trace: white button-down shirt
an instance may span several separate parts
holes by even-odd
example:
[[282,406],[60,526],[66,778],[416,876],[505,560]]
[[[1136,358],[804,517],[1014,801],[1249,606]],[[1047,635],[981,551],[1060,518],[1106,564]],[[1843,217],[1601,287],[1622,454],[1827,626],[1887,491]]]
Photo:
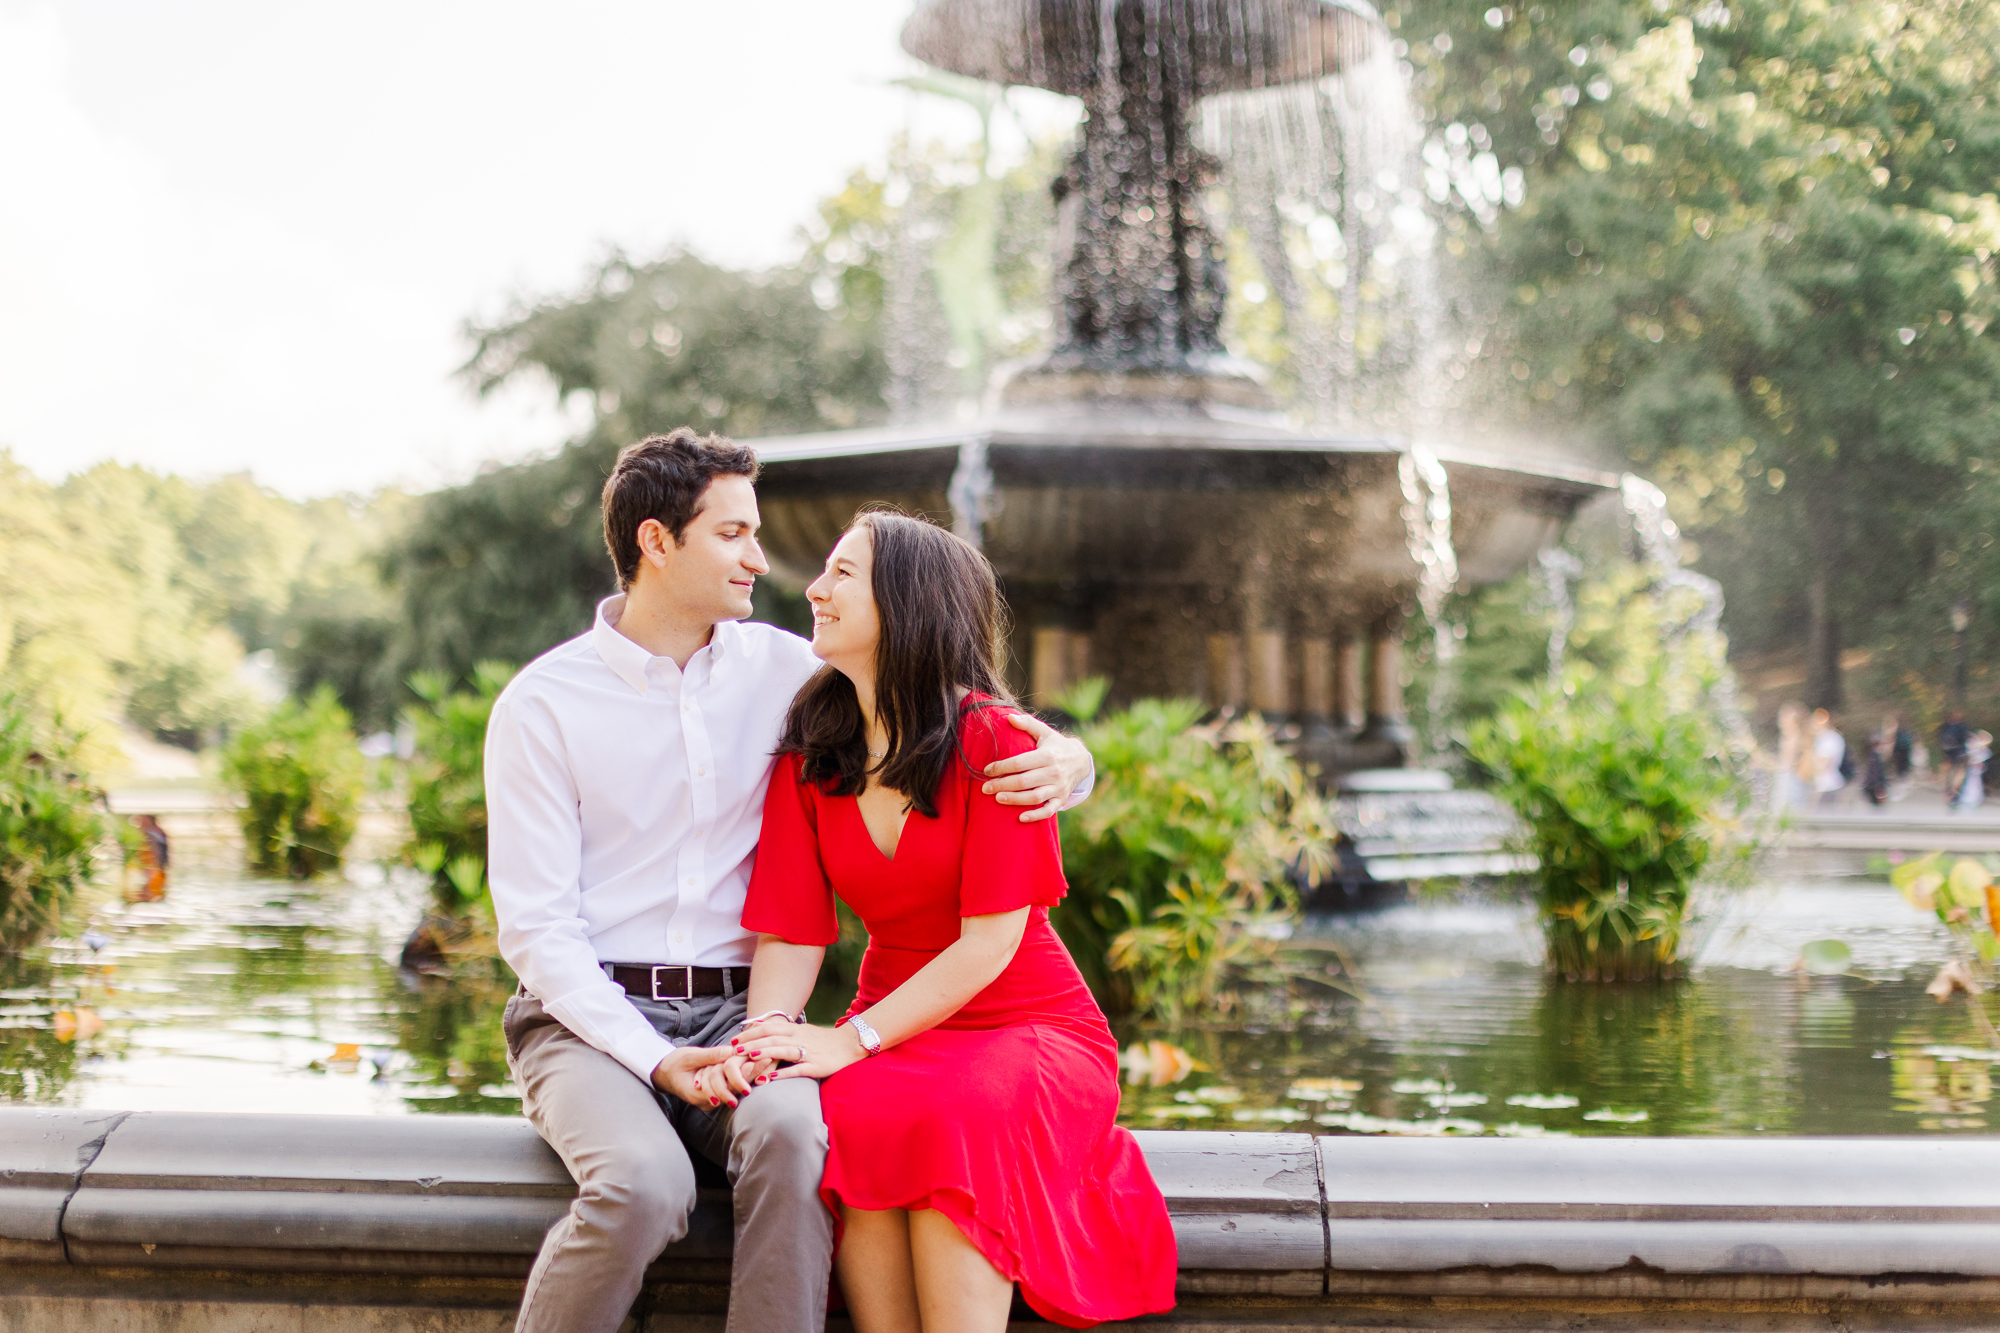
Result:
[[592,630],[533,661],[509,684],[495,704],[486,739],[485,766],[489,827],[489,876],[503,957],[554,1018],[646,1080],[671,1049],[601,968],[608,961],[724,967],[749,964],[756,940],[740,923],[782,720],[797,690],[820,665],[805,639],[761,623],[723,622],[682,671],[670,658],[654,656],[615,629],[625,598],[616,595],[601,604]]

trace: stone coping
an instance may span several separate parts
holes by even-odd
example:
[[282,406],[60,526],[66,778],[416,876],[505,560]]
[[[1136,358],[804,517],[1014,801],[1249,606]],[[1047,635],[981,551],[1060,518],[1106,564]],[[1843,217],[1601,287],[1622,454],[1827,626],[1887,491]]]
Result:
[[[1990,1302],[2000,1299],[2000,1139],[1406,1139],[1146,1130],[1137,1135],[1172,1212],[1181,1251],[1183,1293],[1320,1299],[1424,1296]],[[359,1117],[112,1112],[0,1107],[0,1264],[127,1272],[166,1269],[416,1278],[518,1279],[574,1189],[561,1163],[522,1119],[466,1116]],[[689,1234],[660,1258],[652,1280],[713,1286],[725,1282],[731,1230],[727,1191],[704,1189]]]

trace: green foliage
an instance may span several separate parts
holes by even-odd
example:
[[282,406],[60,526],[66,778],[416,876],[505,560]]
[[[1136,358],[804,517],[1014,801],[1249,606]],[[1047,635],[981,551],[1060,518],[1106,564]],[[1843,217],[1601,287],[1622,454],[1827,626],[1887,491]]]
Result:
[[[1063,816],[1063,850],[1070,895],[1051,915],[1087,977],[1111,1006],[1176,1022],[1189,1012],[1227,1007],[1230,974],[1264,960],[1298,906],[1289,877],[1296,866],[1313,883],[1329,868],[1334,833],[1329,806],[1259,718],[1198,726],[1204,705],[1190,700],[1146,700],[1086,726],[1082,734],[1097,763],[1097,785],[1089,801]],[[1081,689],[1058,705],[1086,719],[1094,710]]]
[[34,943],[57,928],[62,911],[93,874],[93,853],[108,833],[100,795],[75,769],[78,738],[58,726],[37,726],[25,701],[17,694],[0,692],[0,949],[17,950]]
[[440,673],[419,673],[408,682],[422,702],[405,711],[414,732],[415,754],[409,768],[408,810],[412,835],[408,856],[430,876],[437,910],[449,917],[460,916],[484,900],[484,869],[487,852],[487,816],[483,776],[483,758],[486,730],[495,701],[516,670],[511,665],[483,661],[474,668],[472,690],[453,691]]
[[1489,326],[1463,366],[1468,394],[1492,424],[1605,440],[1667,489],[1677,518],[1701,534],[1709,568],[1726,584],[1738,645],[1755,650],[1811,639],[1814,702],[1831,704],[1838,648],[1891,636],[1935,644],[1950,600],[1967,592],[1990,598],[1995,439],[1984,424],[2000,404],[2000,353],[1991,324],[2000,305],[2000,98],[2000,9],[1945,1],[1800,5],[1784,0],[1604,0],[1491,8],[1482,0],[1407,0],[1393,9],[1443,156],[1452,137],[1523,175],[1518,209],[1459,208],[1445,236],[1463,289],[1481,292]]
[[355,830],[364,782],[364,767],[348,714],[330,688],[323,686],[303,703],[288,701],[235,736],[224,750],[223,779],[245,801],[240,817],[251,866],[260,873],[306,878],[337,867]]
[[71,477],[58,486],[45,483],[0,451],[0,683],[75,721],[95,768],[116,764],[113,723],[120,715],[143,731],[188,745],[205,742],[253,715],[256,704],[237,677],[246,650],[283,649],[300,605],[327,588],[373,576],[362,570],[363,534],[394,510],[399,497],[382,495],[371,508],[337,499],[297,504],[236,476],[201,484],[108,462]]
[[1527,826],[1528,847],[1540,860],[1538,892],[1552,972],[1572,979],[1623,980],[1670,976],[1677,970],[1690,890],[1702,875],[1724,834],[1725,805],[1740,794],[1736,761],[1685,677],[1664,661],[1653,661],[1637,679],[1580,670],[1569,673],[1562,690],[1534,686],[1470,729],[1470,754],[1494,775],[1496,788]]

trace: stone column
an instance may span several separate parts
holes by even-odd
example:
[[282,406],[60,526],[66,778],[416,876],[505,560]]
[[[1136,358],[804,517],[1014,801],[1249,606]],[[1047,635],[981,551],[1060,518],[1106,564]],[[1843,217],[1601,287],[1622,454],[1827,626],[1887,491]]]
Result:
[[1280,630],[1260,630],[1250,635],[1248,669],[1250,706],[1274,723],[1284,718],[1289,710],[1286,652],[1286,636]]
[[1038,704],[1045,704],[1069,685],[1069,632],[1059,627],[1043,627],[1033,630],[1031,645],[1030,678],[1030,694]]
[[1251,546],[1245,557],[1239,588],[1244,644],[1247,650],[1246,673],[1249,706],[1273,722],[1282,721],[1289,710],[1288,673],[1286,667],[1286,636],[1272,597],[1272,559],[1260,536],[1253,535]]
[[1213,708],[1241,711],[1245,701],[1244,667],[1241,636],[1235,634],[1222,633],[1207,635],[1206,646],[1208,690],[1208,700]]
[[1046,703],[1055,695],[1081,681],[1090,674],[1091,654],[1091,637],[1088,632],[1057,627],[1041,627],[1033,631],[1031,643],[1030,694],[1037,703]]
[[1368,655],[1368,714],[1361,740],[1390,742],[1406,753],[1412,736],[1404,714],[1402,671],[1402,652],[1403,612],[1397,608],[1369,628]]
[[1301,645],[1301,671],[1300,708],[1308,732],[1329,732],[1334,724],[1335,702],[1335,646],[1332,637],[1324,635],[1313,635],[1303,638]]
[[1363,701],[1363,662],[1360,639],[1352,629],[1342,629],[1338,634],[1334,650],[1333,713],[1335,727],[1350,735],[1360,732],[1365,724]]

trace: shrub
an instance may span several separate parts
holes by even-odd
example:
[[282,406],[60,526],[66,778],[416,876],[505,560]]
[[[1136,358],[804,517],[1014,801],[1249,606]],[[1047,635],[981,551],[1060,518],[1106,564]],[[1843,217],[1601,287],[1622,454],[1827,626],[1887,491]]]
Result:
[[[1289,876],[1300,871],[1313,883],[1330,867],[1334,832],[1329,806],[1258,718],[1198,725],[1204,706],[1192,700],[1148,700],[1086,726],[1082,733],[1097,762],[1097,785],[1090,799],[1063,817],[1063,845],[1070,895],[1051,915],[1106,1007],[1176,1021],[1192,1008],[1229,1003],[1224,984],[1230,973],[1266,956],[1298,907]],[[1060,706],[1088,721],[1102,690],[1074,691]]]
[[423,703],[405,711],[414,732],[415,756],[410,764],[408,806],[412,834],[406,857],[429,875],[438,912],[458,918],[484,899],[484,870],[487,853],[487,817],[483,777],[483,754],[486,730],[495,700],[516,671],[511,665],[484,661],[474,668],[471,691],[453,691],[442,673],[418,673],[408,683]]
[[257,872],[303,878],[337,867],[355,830],[365,769],[348,714],[329,687],[322,686],[304,703],[288,700],[259,722],[239,732],[225,748],[223,778],[245,801],[240,817],[251,865]]
[[73,767],[78,738],[59,726],[38,728],[23,698],[0,692],[0,948],[15,950],[31,945],[53,931],[76,891],[93,878],[93,852],[109,832],[99,793]]
[[1678,972],[1689,893],[1724,838],[1725,804],[1741,790],[1735,761],[1710,711],[1692,705],[1689,683],[1660,658],[1636,680],[1572,672],[1560,691],[1540,685],[1524,691],[1470,730],[1469,752],[1495,776],[1497,790],[1526,824],[1528,847],[1540,860],[1538,892],[1551,972],[1572,979],[1613,981],[1662,978]]

